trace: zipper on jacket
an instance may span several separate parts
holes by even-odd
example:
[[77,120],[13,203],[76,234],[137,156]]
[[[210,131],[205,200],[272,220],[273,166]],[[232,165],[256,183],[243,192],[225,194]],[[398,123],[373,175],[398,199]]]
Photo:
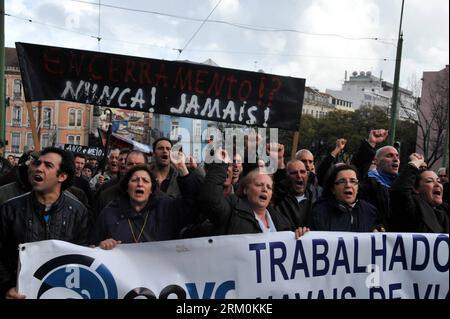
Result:
[[63,240],[65,240],[66,228],[66,217],[64,214],[62,223],[61,238]]
[[30,217],[28,220],[28,229],[26,237],[27,235],[27,241],[29,242],[33,241],[32,238],[32,220]]
[[49,222],[45,221],[46,227],[46,239],[50,239],[50,231]]

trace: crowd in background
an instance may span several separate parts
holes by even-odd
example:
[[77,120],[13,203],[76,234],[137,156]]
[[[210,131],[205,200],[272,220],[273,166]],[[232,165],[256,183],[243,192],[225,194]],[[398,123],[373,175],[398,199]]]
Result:
[[[172,152],[172,142],[165,137],[154,141],[151,155],[136,150],[122,149],[111,149],[105,166],[97,159],[51,147],[46,148],[39,152],[26,152],[18,159],[11,156],[2,159],[0,170],[0,295],[9,298],[26,298],[16,291],[18,244],[49,239],[58,239],[81,245],[99,246],[104,249],[111,249],[122,243],[135,243],[220,235],[294,231],[297,239],[309,231],[372,232],[416,232],[449,233],[448,168],[440,168],[436,173],[428,168],[421,153],[410,154],[408,163],[400,163],[399,151],[393,146],[376,147],[386,141],[389,132],[383,129],[371,130],[349,163],[340,162],[339,158],[346,145],[346,138],[337,138],[335,147],[320,163],[316,163],[312,153],[305,149],[298,151],[295,158],[287,159],[282,144],[267,143],[264,154],[277,161],[277,172],[269,172],[259,153],[255,163],[248,163],[246,154],[229,154],[223,149],[215,150],[212,163],[196,163],[193,158],[180,152]],[[245,150],[249,149],[248,141]]]

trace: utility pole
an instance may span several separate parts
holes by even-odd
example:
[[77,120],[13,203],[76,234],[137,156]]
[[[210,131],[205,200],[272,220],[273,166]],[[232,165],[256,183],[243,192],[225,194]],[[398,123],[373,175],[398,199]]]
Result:
[[402,23],[404,4],[404,0],[402,0],[401,14],[400,19],[399,33],[397,46],[396,59],[394,79],[392,100],[391,111],[391,121],[389,133],[389,145],[393,145],[395,141],[396,128],[397,112],[397,108],[399,85],[400,71],[402,50],[403,40]]
[[[5,110],[6,105],[5,102],[5,93],[6,89],[5,82],[6,81],[5,76],[5,65],[4,32],[5,28],[4,17],[5,12],[4,5],[4,0],[0,0],[0,143],[6,145],[5,136],[6,125]],[[1,153],[1,146],[0,151]]]
[[[447,114],[447,122],[445,132],[445,141],[443,146],[443,150],[442,167],[447,167],[448,163],[449,147],[449,119]],[[448,175],[448,172],[447,173]]]

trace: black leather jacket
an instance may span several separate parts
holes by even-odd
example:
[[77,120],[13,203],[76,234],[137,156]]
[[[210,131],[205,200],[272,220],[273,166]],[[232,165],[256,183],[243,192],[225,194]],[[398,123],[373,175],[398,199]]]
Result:
[[[89,229],[88,216],[87,208],[80,202],[64,193],[63,192],[59,198],[46,213],[45,206],[37,202],[33,193],[27,193],[14,198],[4,203],[0,208],[0,298],[3,297],[8,289],[15,286],[15,281],[17,274],[18,252],[18,244],[23,243],[52,239],[56,239],[65,241],[80,245],[87,245]],[[45,221],[44,215],[49,215],[48,222]]]

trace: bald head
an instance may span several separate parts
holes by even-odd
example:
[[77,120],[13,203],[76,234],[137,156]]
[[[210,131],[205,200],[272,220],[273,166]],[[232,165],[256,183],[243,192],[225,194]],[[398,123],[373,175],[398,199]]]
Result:
[[400,162],[400,158],[397,149],[391,146],[385,146],[379,149],[378,149],[375,155],[375,163],[378,171],[385,173],[392,174],[398,174]]

